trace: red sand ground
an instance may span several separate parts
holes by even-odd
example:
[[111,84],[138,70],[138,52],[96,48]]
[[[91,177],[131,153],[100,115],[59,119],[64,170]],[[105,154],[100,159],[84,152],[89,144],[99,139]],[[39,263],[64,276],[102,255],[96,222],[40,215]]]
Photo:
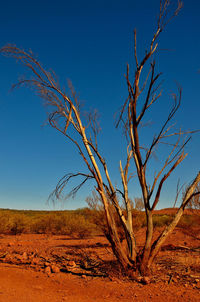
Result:
[[[119,274],[108,241],[103,237],[99,237],[88,239],[72,239],[66,236],[58,236],[36,235],[25,234],[14,236],[0,236],[0,302],[60,302],[64,301],[71,302],[94,302],[107,301],[111,302],[118,301],[125,302],[138,301],[142,302],[146,301],[163,301],[167,302],[180,301],[200,301],[200,230],[194,230],[191,234],[188,230],[176,229],[165,244],[157,257],[152,269],[153,274],[151,279],[151,283],[145,285],[139,282],[131,281]],[[137,240],[140,246],[144,240],[144,229],[137,232]],[[57,271],[55,274],[51,271]]]

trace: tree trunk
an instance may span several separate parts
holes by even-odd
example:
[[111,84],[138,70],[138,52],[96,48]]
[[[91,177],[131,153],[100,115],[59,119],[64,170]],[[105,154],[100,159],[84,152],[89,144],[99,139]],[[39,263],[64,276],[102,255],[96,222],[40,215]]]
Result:
[[109,213],[106,212],[107,223],[108,227],[108,233],[107,238],[111,244],[112,248],[114,254],[118,260],[121,266],[126,270],[131,264],[125,251],[120,241],[117,230],[115,222],[114,222]]
[[149,269],[154,259],[158,253],[161,247],[166,239],[172,232],[178,223],[182,215],[183,215],[184,209],[181,207],[178,211],[176,215],[170,225],[166,227],[162,234],[159,237],[154,243],[152,246],[152,247],[149,259],[148,260],[148,267]]
[[153,244],[151,250],[150,256],[148,262],[148,267],[149,269],[153,261],[160,249],[166,239],[172,232],[178,223],[182,216],[184,212],[184,210],[186,206],[189,202],[192,196],[195,189],[200,181],[200,172],[199,172],[196,177],[192,184],[190,185],[185,194],[184,198],[180,207],[173,220],[170,224],[170,225],[165,228],[165,229],[159,237]]
[[104,209],[107,223],[108,229],[107,239],[108,239],[112,247],[113,252],[123,269],[127,269],[131,264],[126,253],[125,252],[119,238],[115,222],[113,217],[110,215],[109,204],[107,200],[107,198],[103,190],[98,189],[98,191],[102,199],[102,201],[104,205]]
[[136,243],[135,238],[133,234],[134,233],[128,233],[127,236],[127,242],[129,255],[128,256],[131,262],[134,263],[136,262],[136,255],[137,257],[136,248]]
[[146,240],[142,256],[141,262],[139,268],[140,272],[142,275],[146,275],[149,273],[148,262],[151,249],[152,238],[153,234],[153,220],[152,211],[148,209],[146,209],[147,226],[146,235]]

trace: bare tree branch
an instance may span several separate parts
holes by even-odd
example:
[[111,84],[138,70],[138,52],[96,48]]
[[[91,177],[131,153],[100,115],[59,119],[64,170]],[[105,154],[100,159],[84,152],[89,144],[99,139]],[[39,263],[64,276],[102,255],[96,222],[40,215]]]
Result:
[[64,189],[72,178],[74,178],[78,176],[80,176],[84,177],[84,180],[72,189],[65,197],[65,199],[67,199],[71,197],[74,198],[76,194],[79,190],[86,182],[89,179],[94,179],[94,176],[92,175],[87,174],[78,172],[79,173],[73,174],[75,173],[69,173],[63,176],[59,181],[54,191],[50,194],[49,199],[50,201],[50,199],[54,200],[54,198],[59,199],[60,199],[62,193]]
[[181,92],[182,92],[179,88],[179,99],[177,102],[177,96],[175,95],[173,95],[174,100],[174,104],[166,120],[161,128],[161,129],[158,135],[154,137],[153,141],[146,155],[146,158],[143,165],[145,167],[155,146],[156,146],[162,137],[162,135],[166,127],[173,117],[179,108],[180,107],[181,97]]

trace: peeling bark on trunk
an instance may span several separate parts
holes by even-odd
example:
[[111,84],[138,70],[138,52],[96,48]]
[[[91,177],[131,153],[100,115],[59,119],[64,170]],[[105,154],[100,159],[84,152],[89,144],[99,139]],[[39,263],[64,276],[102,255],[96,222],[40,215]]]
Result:
[[134,263],[136,262],[137,253],[136,252],[136,243],[134,235],[129,233],[128,235],[127,242],[129,254],[128,256],[131,262]]
[[153,220],[152,211],[146,209],[147,227],[146,234],[146,240],[143,252],[142,258],[139,269],[140,269],[140,273],[143,275],[148,274],[148,262],[151,249],[152,240],[153,232]]
[[125,269],[129,268],[127,267],[132,265],[131,264],[123,248],[119,238],[115,222],[113,217],[110,215],[109,206],[106,195],[104,194],[103,190],[98,190],[99,194],[101,195],[102,201],[104,205],[105,214],[108,228],[108,233],[107,238],[111,244],[113,252],[116,257],[123,268]]

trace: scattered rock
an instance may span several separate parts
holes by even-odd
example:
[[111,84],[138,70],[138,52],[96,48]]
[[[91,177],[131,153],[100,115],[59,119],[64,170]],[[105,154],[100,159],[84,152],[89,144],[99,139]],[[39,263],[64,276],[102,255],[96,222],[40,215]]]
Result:
[[22,256],[23,259],[26,260],[28,259],[28,256],[26,252],[24,252]]
[[40,258],[38,258],[34,257],[31,262],[33,262],[31,263],[36,265],[40,262]]
[[49,275],[51,274],[51,269],[48,265],[46,268],[45,266],[44,272]]
[[143,276],[141,280],[142,284],[148,285],[146,284],[150,284],[150,278],[146,276],[144,278]]
[[59,273],[60,271],[59,267],[55,266],[57,265],[52,265],[51,267],[51,271],[54,273]]
[[80,276],[84,279],[88,278],[85,276],[87,275],[85,275]]
[[4,262],[8,262],[11,258],[11,256],[8,252],[2,260]]
[[138,282],[142,282],[142,278],[143,279],[141,276],[137,276],[136,278],[135,276],[135,280]]
[[16,259],[20,261],[23,260],[23,255],[16,255]]
[[76,267],[76,263],[73,261],[68,261],[67,265],[71,267]]
[[14,243],[12,242],[10,242],[6,245],[9,247],[14,246]]

